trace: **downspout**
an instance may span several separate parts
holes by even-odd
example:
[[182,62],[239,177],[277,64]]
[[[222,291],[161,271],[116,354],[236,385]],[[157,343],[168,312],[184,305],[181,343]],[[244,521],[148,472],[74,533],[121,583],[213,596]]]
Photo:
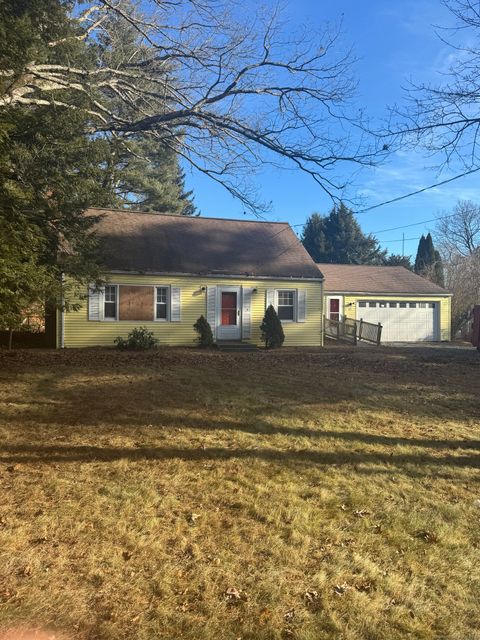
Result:
[[62,350],[65,346],[64,341],[65,343],[65,311],[63,291],[64,279],[64,274],[62,271],[61,278],[62,287],[61,300],[61,304],[60,325],[61,323],[60,330],[60,347]]

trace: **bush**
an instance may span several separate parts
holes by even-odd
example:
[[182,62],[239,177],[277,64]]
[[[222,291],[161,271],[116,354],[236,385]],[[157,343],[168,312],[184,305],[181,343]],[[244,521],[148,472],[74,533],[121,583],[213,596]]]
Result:
[[269,305],[266,311],[263,321],[261,325],[262,339],[265,343],[265,348],[277,348],[282,346],[285,338],[283,328],[280,320],[276,311],[272,305]]
[[193,327],[198,334],[197,342],[200,347],[212,347],[214,344],[214,340],[212,330],[210,325],[206,319],[202,314],[195,323]]
[[126,339],[120,336],[113,340],[119,350],[146,350],[154,348],[158,344],[158,340],[154,336],[153,332],[148,330],[146,327],[141,327],[137,328],[134,328],[128,335]]

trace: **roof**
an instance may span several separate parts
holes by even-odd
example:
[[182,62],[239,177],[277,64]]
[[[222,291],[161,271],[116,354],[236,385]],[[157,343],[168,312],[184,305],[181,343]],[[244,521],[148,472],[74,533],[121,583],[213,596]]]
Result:
[[441,287],[401,266],[380,266],[320,263],[316,265],[325,277],[325,291],[340,293],[407,294],[423,294],[428,295],[437,294],[449,295],[448,291]]
[[105,270],[165,274],[225,275],[267,277],[295,279],[322,279],[321,273],[286,221],[281,223],[196,217],[105,209],[88,209],[85,215],[100,216],[99,222],[92,228],[101,241]]

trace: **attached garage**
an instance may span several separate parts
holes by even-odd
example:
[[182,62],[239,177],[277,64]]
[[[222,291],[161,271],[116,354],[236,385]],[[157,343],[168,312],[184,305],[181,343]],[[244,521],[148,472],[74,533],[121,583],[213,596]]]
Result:
[[451,306],[451,294],[434,283],[402,267],[326,264],[317,265],[325,278],[324,286],[325,294],[325,317],[334,320],[344,317],[382,325],[382,342],[429,342],[450,340]]
[[356,307],[356,318],[369,322],[382,325],[382,342],[408,342],[431,341],[440,341],[439,312],[439,302],[412,301],[408,302],[399,300],[375,300],[364,299],[358,301]]

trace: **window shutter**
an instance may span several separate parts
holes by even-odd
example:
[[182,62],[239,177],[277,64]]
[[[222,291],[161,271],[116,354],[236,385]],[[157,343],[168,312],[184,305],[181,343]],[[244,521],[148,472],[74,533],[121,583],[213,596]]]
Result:
[[242,337],[246,339],[251,338],[251,311],[252,287],[243,287],[242,306]]
[[98,321],[103,320],[104,310],[103,306],[104,300],[104,289],[96,289],[94,284],[89,285],[88,306],[88,319],[91,321]]
[[302,323],[306,322],[306,290],[300,288],[297,292],[297,322]]
[[181,289],[178,287],[171,287],[170,292],[171,292],[170,311],[170,321],[175,322],[181,322]]
[[271,305],[275,307],[275,289],[267,289],[266,292],[266,308],[267,308]]
[[217,286],[208,286],[207,289],[207,320],[211,327],[214,338],[216,337],[216,308]]

